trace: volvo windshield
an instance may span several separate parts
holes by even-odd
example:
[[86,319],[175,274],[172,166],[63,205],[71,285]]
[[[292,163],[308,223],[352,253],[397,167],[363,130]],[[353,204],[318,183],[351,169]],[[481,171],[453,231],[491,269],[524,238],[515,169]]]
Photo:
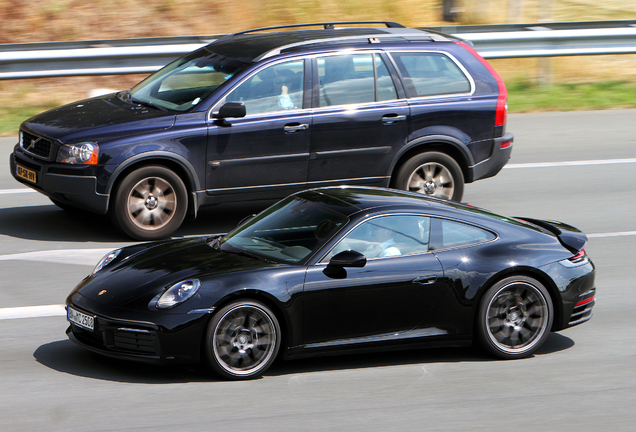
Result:
[[157,108],[183,112],[190,110],[203,101],[219,87],[237,73],[249,65],[240,61],[209,52],[206,48],[202,48],[172,63],[153,74],[135,86],[121,97],[128,101]]

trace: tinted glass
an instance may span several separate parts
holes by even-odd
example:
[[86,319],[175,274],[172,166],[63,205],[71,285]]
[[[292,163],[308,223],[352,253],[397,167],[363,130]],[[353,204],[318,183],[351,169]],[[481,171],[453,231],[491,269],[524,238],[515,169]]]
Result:
[[350,55],[323,57],[318,59],[318,65],[320,85],[320,106],[327,106],[375,102],[374,70],[372,54],[363,54],[361,55]]
[[225,102],[244,102],[248,115],[302,108],[303,98],[304,68],[304,60],[296,60],[288,62],[280,63],[263,69],[240,84],[226,96]]
[[375,62],[377,81],[377,101],[380,101],[397,99],[397,94],[394,83],[384,62],[379,54],[375,54]]
[[475,244],[493,240],[496,236],[490,232],[474,226],[458,222],[447,220],[436,220],[440,223],[434,225],[434,231],[432,236],[435,240],[436,248],[441,249]]
[[362,223],[346,235],[333,249],[324,261],[328,261],[333,255],[345,250],[354,250],[360,252],[368,258],[373,258],[408,255],[427,252],[429,248],[430,218],[418,216],[397,215],[376,218]]
[[418,97],[450,94],[469,93],[471,89],[470,82],[454,61],[444,54],[438,53],[399,52],[391,54],[402,76],[408,97]]
[[223,238],[221,249],[227,252],[242,251],[279,262],[297,263],[315,251],[331,238],[347,219],[342,215],[328,210],[315,203],[307,201],[297,197],[290,197],[276,204],[258,215]]

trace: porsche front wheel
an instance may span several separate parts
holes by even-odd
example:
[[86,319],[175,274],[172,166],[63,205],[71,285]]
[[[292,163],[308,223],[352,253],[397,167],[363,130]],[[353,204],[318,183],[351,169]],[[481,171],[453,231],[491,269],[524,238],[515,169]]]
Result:
[[238,301],[224,307],[214,315],[208,326],[205,351],[209,365],[216,374],[226,379],[234,380],[249,379],[260,376],[274,362],[281,343],[281,333],[279,324],[274,314],[271,310],[261,303],[253,301]]

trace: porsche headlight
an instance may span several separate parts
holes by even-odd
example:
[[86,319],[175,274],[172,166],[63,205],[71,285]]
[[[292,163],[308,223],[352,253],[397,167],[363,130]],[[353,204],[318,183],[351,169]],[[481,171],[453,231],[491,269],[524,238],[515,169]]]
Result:
[[62,145],[58,151],[56,161],[59,162],[71,164],[84,164],[93,165],[97,164],[99,155],[99,147],[97,144],[89,142],[85,142],[83,143]]
[[118,249],[110,252],[103,257],[98,263],[93,270],[91,274],[92,276],[101,270],[110,263],[120,254],[121,250],[122,249]]
[[194,295],[198,290],[200,286],[200,281],[196,279],[193,279],[182,281],[171,286],[164,292],[156,296],[151,302],[150,306],[154,306],[158,309],[169,309],[185,301]]

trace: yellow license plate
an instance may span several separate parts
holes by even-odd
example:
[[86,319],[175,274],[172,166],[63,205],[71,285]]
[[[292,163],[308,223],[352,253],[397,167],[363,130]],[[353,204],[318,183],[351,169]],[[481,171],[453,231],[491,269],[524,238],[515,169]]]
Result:
[[23,167],[19,165],[18,164],[16,169],[17,173],[17,176],[26,180],[30,182],[35,183],[37,182],[37,173],[34,171]]

